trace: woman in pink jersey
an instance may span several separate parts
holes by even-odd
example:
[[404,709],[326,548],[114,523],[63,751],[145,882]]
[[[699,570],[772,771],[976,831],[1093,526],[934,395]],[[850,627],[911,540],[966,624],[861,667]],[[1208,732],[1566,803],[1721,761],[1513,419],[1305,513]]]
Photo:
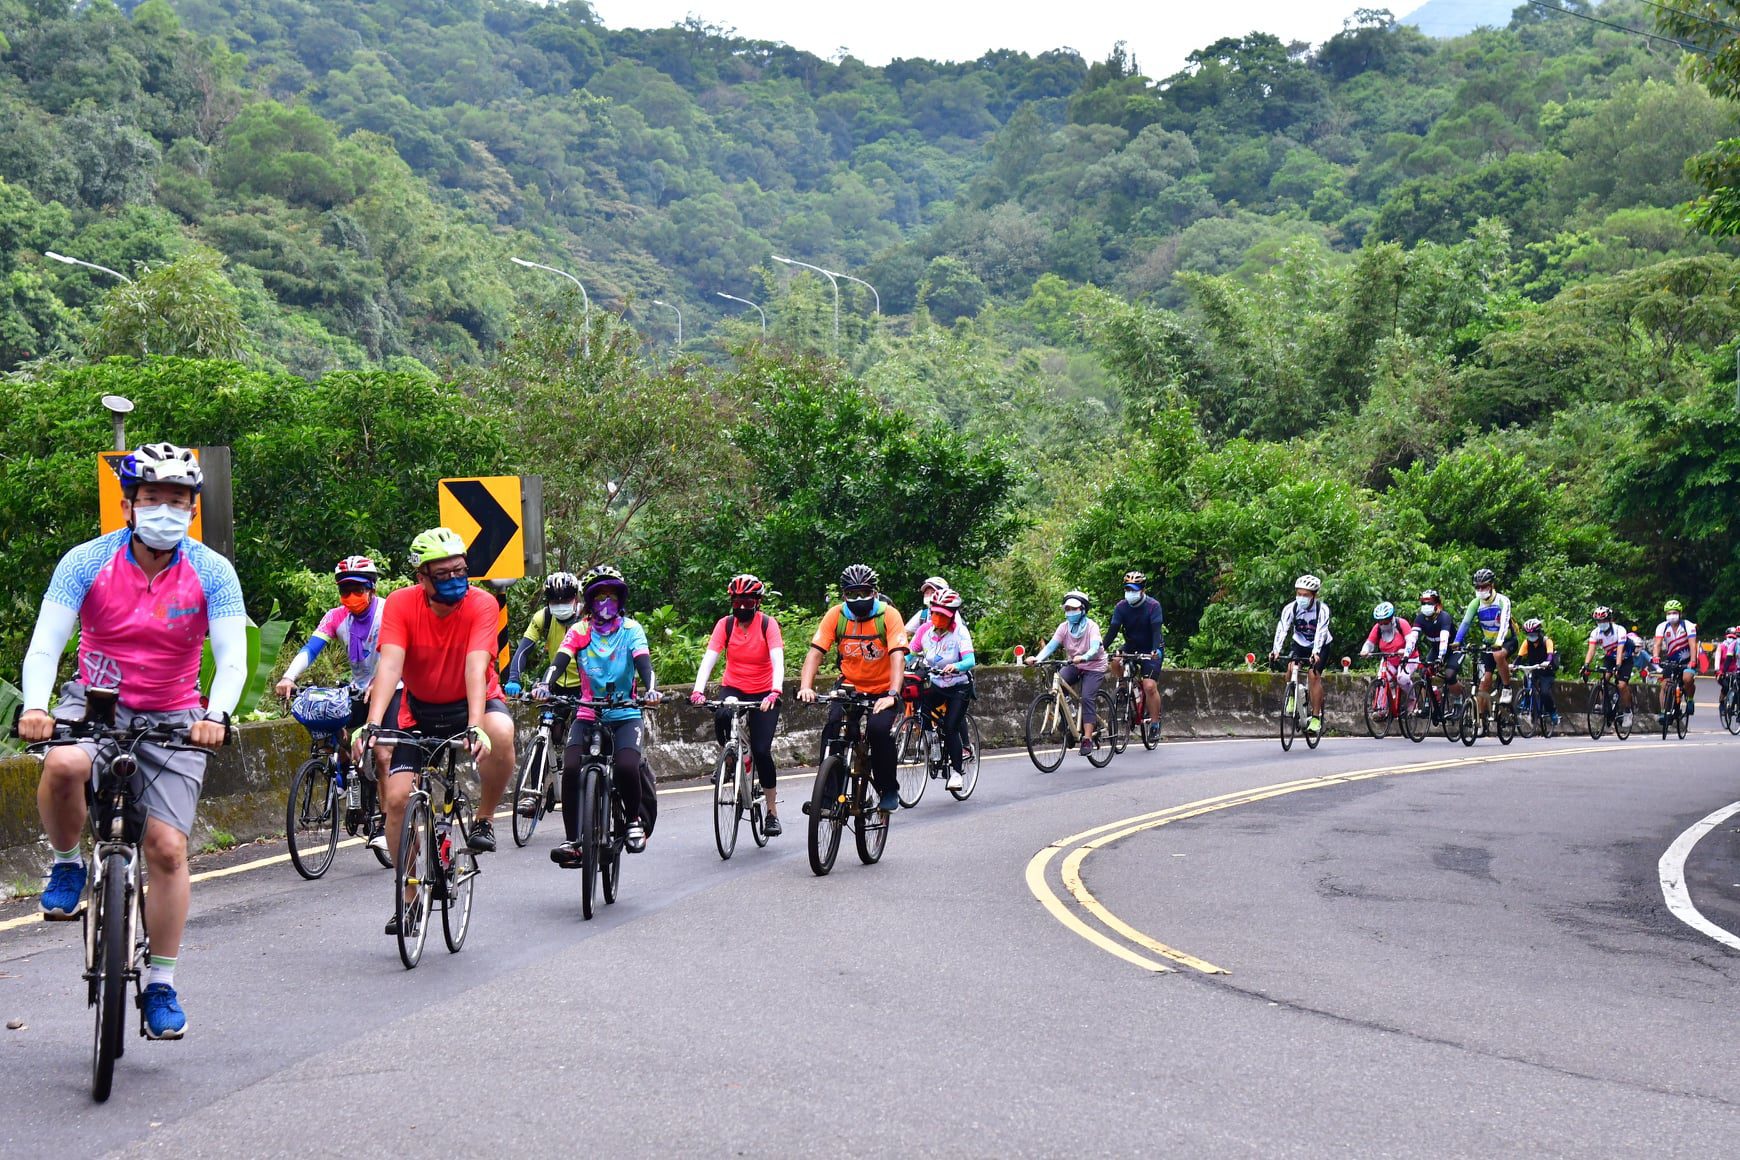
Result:
[[[733,611],[716,623],[691,692],[691,702],[704,702],[707,682],[721,654],[727,658],[719,699],[733,698],[758,703],[749,718],[751,754],[766,807],[765,832],[770,838],[784,832],[777,815],[777,772],[771,747],[778,725],[779,703],[784,677],[784,647],[779,622],[759,610],[766,591],[764,583],[751,574],[739,574],[728,583],[727,593]],[[729,739],[732,711],[723,707],[716,712],[715,732],[721,746]]]

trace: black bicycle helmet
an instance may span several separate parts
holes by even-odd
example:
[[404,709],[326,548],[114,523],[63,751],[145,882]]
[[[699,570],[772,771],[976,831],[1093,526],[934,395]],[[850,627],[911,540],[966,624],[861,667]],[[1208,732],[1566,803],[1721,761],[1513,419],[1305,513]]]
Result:
[[840,580],[842,590],[865,588],[875,589],[879,583],[879,578],[875,570],[864,564],[856,563],[844,568]]
[[544,583],[543,593],[544,599],[548,602],[574,599],[579,595],[580,587],[579,580],[571,572],[559,571],[549,575]]
[[1477,587],[1494,585],[1496,580],[1495,574],[1490,568],[1482,568],[1473,573],[1472,582]]

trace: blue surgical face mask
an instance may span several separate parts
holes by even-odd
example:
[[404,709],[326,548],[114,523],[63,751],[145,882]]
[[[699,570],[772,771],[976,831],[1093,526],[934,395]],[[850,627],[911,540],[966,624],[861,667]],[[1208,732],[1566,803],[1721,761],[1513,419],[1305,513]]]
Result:
[[469,587],[468,579],[462,576],[431,581],[434,592],[433,600],[445,605],[456,605],[464,599]]
[[1315,596],[1296,596],[1296,607],[1301,611],[1309,610],[1315,602]]
[[1127,589],[1125,592],[1125,599],[1130,605],[1135,606],[1139,605],[1143,602],[1144,596],[1144,592],[1139,589]]
[[1087,616],[1085,611],[1065,611],[1065,619],[1072,629],[1079,628]]

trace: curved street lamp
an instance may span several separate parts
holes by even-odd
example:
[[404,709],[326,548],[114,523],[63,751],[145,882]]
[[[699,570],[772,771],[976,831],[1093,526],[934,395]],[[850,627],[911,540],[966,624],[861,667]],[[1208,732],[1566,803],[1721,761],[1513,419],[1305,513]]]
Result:
[[836,272],[818,266],[775,254],[771,256],[774,261],[811,270],[821,274],[829,279],[833,289],[834,305],[833,328],[833,343],[835,354],[838,355],[839,331],[839,317],[840,305],[838,279],[840,275]]
[[716,292],[719,297],[737,302],[751,307],[760,315],[762,338],[766,339],[767,327],[767,320],[765,312],[762,307],[753,301],[723,292]]
[[519,266],[547,271],[568,279],[580,290],[583,300],[583,341],[582,350],[583,356],[589,354],[590,310],[589,297],[583,284],[577,277],[566,271],[555,267],[527,260],[514,256],[509,259]]
[[677,324],[676,347],[680,348],[683,341],[683,328],[682,313],[679,307],[663,300],[653,299],[653,303],[673,310],[676,316]]
[[130,285],[135,284],[133,279],[115,270],[102,265],[63,255],[53,251],[45,251],[43,256],[60,263],[84,267],[105,273]]

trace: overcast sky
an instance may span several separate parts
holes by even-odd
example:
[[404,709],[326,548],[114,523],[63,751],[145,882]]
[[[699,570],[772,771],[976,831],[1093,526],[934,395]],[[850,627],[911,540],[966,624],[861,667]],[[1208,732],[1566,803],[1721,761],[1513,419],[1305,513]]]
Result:
[[[992,3],[985,0],[876,0],[862,3],[822,2],[815,0],[594,0],[595,11],[611,27],[664,27],[694,14],[707,22],[732,28],[745,37],[781,41],[828,58],[843,46],[861,60],[878,65],[898,56],[971,61],[990,49],[1006,48],[1035,53],[1058,47],[1073,47],[1090,61],[1103,58],[1117,40],[1127,41],[1145,74],[1158,77],[1176,71],[1188,53],[1219,38],[1256,31],[1317,43],[1336,33],[1361,0],[1234,0],[1182,2],[1178,0],[1076,0],[1072,3]],[[1418,0],[1390,5],[1399,17],[1418,5]]]

